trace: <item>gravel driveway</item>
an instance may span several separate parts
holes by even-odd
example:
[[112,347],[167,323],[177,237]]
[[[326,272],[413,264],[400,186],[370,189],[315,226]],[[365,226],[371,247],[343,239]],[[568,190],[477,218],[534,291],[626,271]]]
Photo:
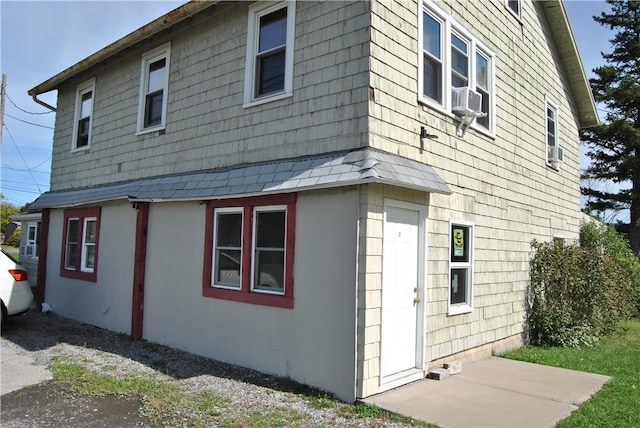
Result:
[[189,397],[207,394],[220,398],[220,409],[203,417],[191,408],[177,407],[172,418],[150,419],[139,412],[145,397],[94,397],[69,393],[60,381],[50,381],[2,395],[2,414],[1,423],[3,427],[59,426],[62,421],[67,427],[118,426],[124,427],[155,426],[214,426],[237,427],[271,426],[330,427],[399,427],[412,426],[382,417],[359,417],[354,406],[328,399],[317,392],[283,379],[201,357],[181,351],[143,341],[133,341],[128,337],[51,314],[43,314],[33,311],[25,315],[12,318],[5,324],[1,345],[3,349],[31,358],[33,364],[43,368],[60,361],[81,366],[91,371],[111,375],[118,379],[136,378],[178,386],[181,396]]

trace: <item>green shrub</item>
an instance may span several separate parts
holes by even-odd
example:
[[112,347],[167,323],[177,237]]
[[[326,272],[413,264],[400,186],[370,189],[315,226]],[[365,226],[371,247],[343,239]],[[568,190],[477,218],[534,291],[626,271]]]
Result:
[[572,244],[532,242],[532,246],[535,251],[530,267],[530,284],[527,296],[527,316],[529,340],[532,345],[561,346],[568,347],[594,344],[600,337],[613,331],[619,320],[631,317],[638,300],[636,281],[640,278],[640,264],[616,232],[607,227],[589,223],[581,228],[581,245]]
[[621,265],[631,281],[634,292],[636,316],[640,315],[640,262],[631,250],[627,239],[612,226],[596,222],[590,222],[582,225],[580,233],[580,240],[581,246],[586,247],[598,248],[602,249]]
[[20,246],[21,235],[21,231],[17,229],[14,232],[11,236],[7,241],[6,244],[7,246],[18,247]]

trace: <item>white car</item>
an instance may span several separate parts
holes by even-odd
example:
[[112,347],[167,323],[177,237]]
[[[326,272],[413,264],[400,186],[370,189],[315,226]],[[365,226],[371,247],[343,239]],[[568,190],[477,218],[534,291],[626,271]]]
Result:
[[1,317],[3,324],[7,316],[14,315],[27,311],[31,306],[33,302],[33,296],[28,279],[28,273],[16,260],[3,250],[0,250],[0,293]]

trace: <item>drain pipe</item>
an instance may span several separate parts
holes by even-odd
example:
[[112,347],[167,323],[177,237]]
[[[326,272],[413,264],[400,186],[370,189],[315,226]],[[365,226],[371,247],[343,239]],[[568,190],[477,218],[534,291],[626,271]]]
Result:
[[45,102],[38,99],[37,96],[39,94],[33,94],[32,97],[33,101],[42,106],[54,112],[56,112],[56,108],[50,105]]

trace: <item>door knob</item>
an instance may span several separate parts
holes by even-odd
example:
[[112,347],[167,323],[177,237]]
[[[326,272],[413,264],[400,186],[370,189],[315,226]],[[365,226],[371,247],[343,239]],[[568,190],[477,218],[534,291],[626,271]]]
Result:
[[418,298],[414,298],[413,301],[414,305],[420,302],[420,299]]

